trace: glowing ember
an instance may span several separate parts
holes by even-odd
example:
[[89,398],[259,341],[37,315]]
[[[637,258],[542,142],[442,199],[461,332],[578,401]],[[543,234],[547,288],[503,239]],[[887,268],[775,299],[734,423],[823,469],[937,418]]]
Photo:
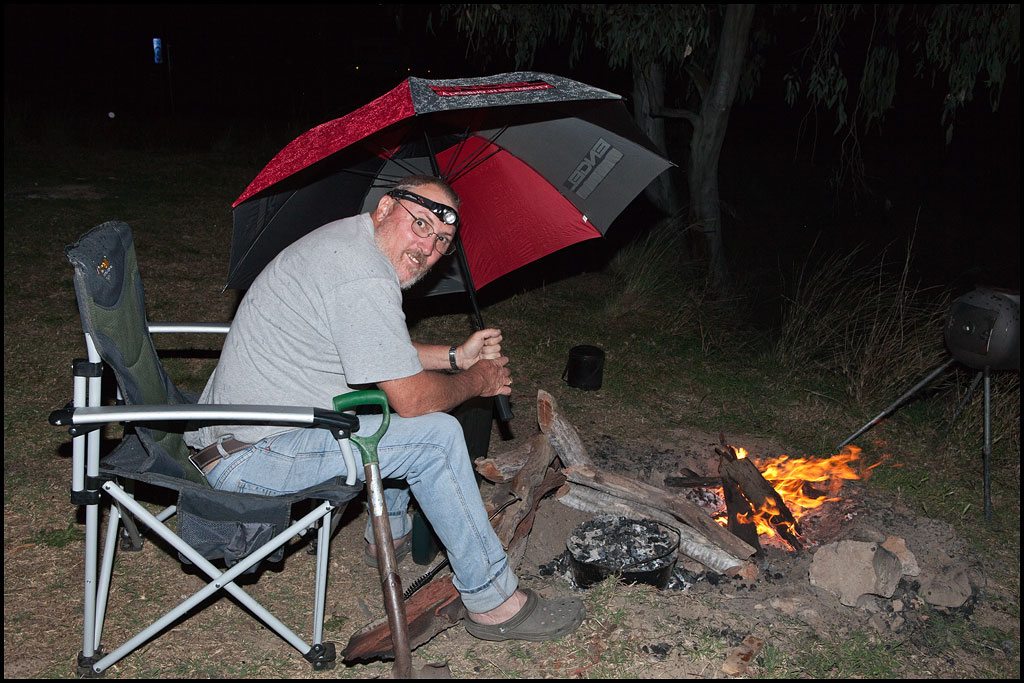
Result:
[[[862,474],[858,474],[851,466],[859,461],[861,450],[854,446],[845,446],[841,453],[828,458],[791,458],[786,455],[781,455],[757,466],[763,476],[773,487],[782,498],[793,517],[797,522],[810,510],[817,508],[828,502],[841,500],[836,496],[844,480],[864,478],[877,464],[870,467]],[[779,517],[780,511],[770,503],[752,513],[758,534],[766,538],[776,538],[775,525],[785,525],[790,533],[796,535],[796,531]],[[738,459],[747,457],[747,451],[742,448],[735,448]],[[722,526],[727,526],[727,519],[724,513],[715,519]],[[751,523],[748,515],[738,515],[740,523]]]

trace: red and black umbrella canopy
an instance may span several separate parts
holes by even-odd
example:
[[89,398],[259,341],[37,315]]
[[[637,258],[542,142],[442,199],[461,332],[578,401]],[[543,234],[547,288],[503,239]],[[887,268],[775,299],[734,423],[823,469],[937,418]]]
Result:
[[451,258],[448,269],[427,294],[477,289],[512,271],[571,244],[603,235],[617,215],[657,176],[671,166],[636,127],[618,95],[559,76],[532,72],[515,72],[487,77],[449,80],[408,79],[389,92],[348,115],[329,121],[302,134],[278,153],[234,203],[234,229],[227,288],[245,289],[283,247],[329,221],[372,210],[384,192],[408,174],[425,173],[444,177],[462,199],[460,237],[470,275],[467,279]]

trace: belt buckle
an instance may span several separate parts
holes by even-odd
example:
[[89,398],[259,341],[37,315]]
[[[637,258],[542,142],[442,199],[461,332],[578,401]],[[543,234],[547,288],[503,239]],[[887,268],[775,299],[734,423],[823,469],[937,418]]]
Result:
[[206,473],[204,472],[202,467],[194,460],[195,455],[199,455],[196,453],[194,454],[190,454],[188,457],[189,462],[194,466],[201,475],[205,477]]

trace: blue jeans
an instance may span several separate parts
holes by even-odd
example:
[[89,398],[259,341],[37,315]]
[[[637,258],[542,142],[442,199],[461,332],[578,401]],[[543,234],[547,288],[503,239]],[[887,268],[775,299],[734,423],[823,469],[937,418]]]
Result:
[[[408,486],[393,487],[386,480],[385,499],[394,538],[401,538],[413,530],[407,511],[411,493],[446,549],[455,576],[454,584],[469,612],[485,612],[503,603],[517,589],[518,579],[508,565],[508,558],[486,515],[459,422],[454,417],[439,412],[412,418],[392,415],[390,426],[377,448],[381,477],[404,480]],[[216,489],[271,495],[290,493],[348,473],[340,447],[329,430],[304,428],[269,437],[220,461],[206,476]],[[358,435],[373,435],[380,424],[380,415],[361,415]],[[357,478],[366,481],[356,448]],[[372,529],[368,523],[365,538],[372,541]]]

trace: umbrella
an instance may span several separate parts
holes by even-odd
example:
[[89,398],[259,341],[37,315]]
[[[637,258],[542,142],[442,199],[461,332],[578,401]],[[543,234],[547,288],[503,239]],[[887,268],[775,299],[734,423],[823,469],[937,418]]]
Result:
[[437,266],[438,274],[425,294],[467,291],[480,327],[484,327],[475,298],[475,290],[516,269],[572,244],[602,236],[622,210],[656,177],[673,164],[662,158],[629,116],[620,96],[561,76],[536,72],[514,72],[479,78],[429,80],[410,77],[389,92],[345,116],[321,124],[296,138],[275,156],[234,202],[234,225],[227,288],[246,289],[268,262],[288,244],[330,221],[372,210],[385,192],[407,174],[426,173],[443,177],[461,197],[457,257]]
[[656,177],[673,164],[661,158],[630,117],[618,95],[559,76],[533,72],[516,72],[487,77],[449,80],[407,79],[389,92],[346,116],[322,124],[297,137],[271,160],[234,203],[234,227],[227,288],[245,289],[280,249],[327,222],[372,209],[394,182],[415,172],[444,176],[462,200],[459,236],[470,273],[458,273],[457,259],[448,259],[448,273],[426,295],[477,289],[516,269],[567,246],[603,235],[617,216]]

